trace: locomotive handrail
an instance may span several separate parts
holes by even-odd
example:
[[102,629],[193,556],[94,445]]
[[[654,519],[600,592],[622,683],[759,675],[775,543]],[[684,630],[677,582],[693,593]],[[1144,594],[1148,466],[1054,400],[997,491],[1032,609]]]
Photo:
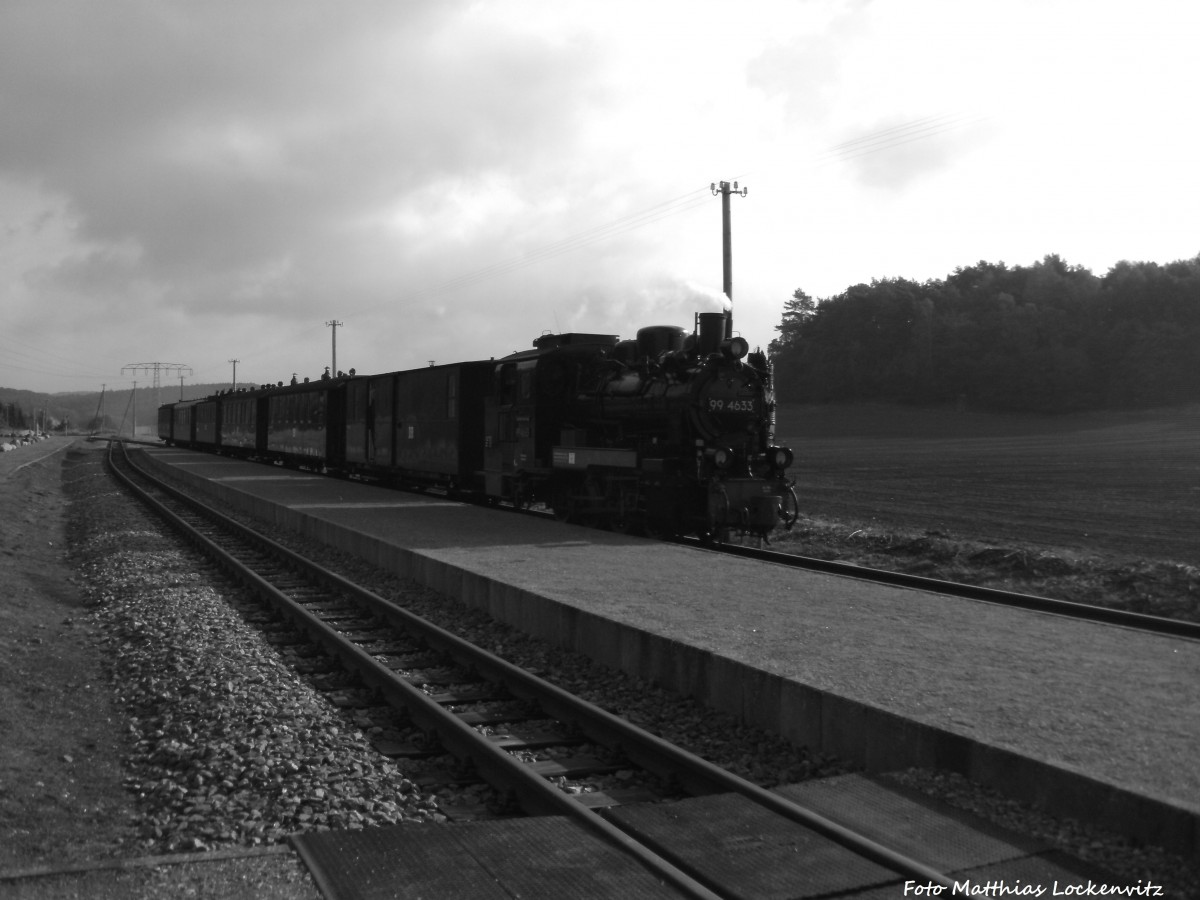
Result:
[[791,497],[791,506],[793,511],[790,517],[785,508],[782,502],[779,507],[779,514],[781,519],[784,523],[786,530],[791,530],[794,525],[800,516],[800,509],[798,499],[795,490],[795,480],[786,483],[787,495]]

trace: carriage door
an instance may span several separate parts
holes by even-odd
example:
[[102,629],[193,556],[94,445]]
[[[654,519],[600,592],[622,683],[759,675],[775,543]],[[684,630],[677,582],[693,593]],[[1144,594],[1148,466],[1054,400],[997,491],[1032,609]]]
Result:
[[513,442],[512,408],[515,395],[516,363],[507,363],[496,366],[491,390],[485,400],[485,444],[484,448],[485,490],[488,495],[495,497],[505,496],[505,481],[511,473],[512,450]]
[[396,377],[392,375],[372,379],[368,410],[368,439],[372,460],[378,465],[387,467],[395,465],[396,460],[394,449],[396,444],[395,425],[395,395]]
[[485,446],[486,491],[490,496],[510,496],[512,491],[512,474],[534,464],[532,387],[536,360],[504,363],[497,367],[492,396],[488,398],[485,408],[487,427]]

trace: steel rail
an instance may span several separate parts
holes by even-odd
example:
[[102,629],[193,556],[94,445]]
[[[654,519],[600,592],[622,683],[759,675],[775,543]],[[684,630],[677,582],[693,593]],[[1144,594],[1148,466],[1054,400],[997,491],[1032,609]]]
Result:
[[[954,881],[942,872],[721,768],[574,695],[396,605],[208,507],[205,513],[236,533],[267,548],[271,554],[353,596],[375,614],[478,671],[482,676],[501,683],[520,699],[537,701],[547,713],[576,723],[587,737],[606,746],[619,745],[632,761],[663,776],[674,776],[692,794],[734,792],[782,817],[810,829],[898,874],[953,889]],[[279,592],[252,571],[240,576],[302,624],[306,630],[388,698],[404,705],[422,725],[436,732],[449,749],[470,757],[483,773],[511,783],[527,811],[566,815],[640,859],[647,849],[597,812],[587,808],[490,742],[480,742],[477,731],[339,634],[319,618]],[[185,493],[143,472],[162,489],[186,503],[202,505]],[[214,544],[213,551],[235,572],[245,568]],[[693,885],[709,890],[678,869],[683,880],[677,886],[690,891]]]
[[979,601],[1082,620],[1131,628],[1137,630],[1200,641],[1200,623],[997,589],[872,568],[839,561],[824,560],[776,551],[725,544],[716,545],[706,544],[696,539],[677,539],[679,544],[704,550],[811,571]]

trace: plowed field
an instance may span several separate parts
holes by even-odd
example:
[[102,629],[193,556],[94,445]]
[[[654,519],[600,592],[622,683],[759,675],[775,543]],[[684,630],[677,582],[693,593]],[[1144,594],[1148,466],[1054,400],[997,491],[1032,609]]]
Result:
[[1108,602],[1095,593],[1136,609],[1175,615],[1160,603],[1196,608],[1200,568],[1200,407],[1050,416],[978,414],[961,411],[871,405],[835,407],[783,407],[778,417],[777,439],[797,453],[793,468],[803,519],[791,535],[775,541],[780,549],[1092,602]]
[[1161,411],[1044,417],[987,415],[875,406],[838,408],[788,407],[779,415],[778,437],[795,449],[798,491],[805,514],[858,523],[896,526],[979,540],[1072,549],[1200,565],[1200,407]]

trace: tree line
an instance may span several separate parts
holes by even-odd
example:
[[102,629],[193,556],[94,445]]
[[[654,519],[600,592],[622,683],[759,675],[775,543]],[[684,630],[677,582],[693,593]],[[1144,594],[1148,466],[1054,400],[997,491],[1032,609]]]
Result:
[[1144,407],[1200,401],[1200,256],[1165,264],[1121,261],[1102,277],[1051,254],[1033,265],[1015,267],[982,261],[938,280],[883,279],[853,286],[840,294],[817,301],[798,288],[786,305],[771,346],[779,398],[784,402],[836,402],[889,401],[921,404],[955,402],[983,409],[1055,412],[1114,407]]
[[27,423],[27,418],[25,412],[18,404],[11,402],[0,402],[0,429],[4,430],[15,429],[26,429],[30,427]]

